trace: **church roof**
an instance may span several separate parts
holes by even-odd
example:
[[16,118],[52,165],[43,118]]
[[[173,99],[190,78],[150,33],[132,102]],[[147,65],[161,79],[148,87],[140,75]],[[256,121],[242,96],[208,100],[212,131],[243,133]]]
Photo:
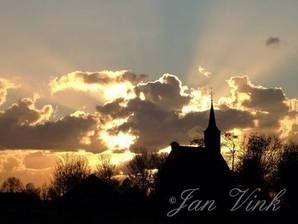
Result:
[[160,194],[171,195],[179,194],[186,189],[199,187],[205,193],[211,193],[210,197],[213,197],[213,193],[219,191],[218,186],[224,187],[229,183],[230,171],[226,162],[220,153],[212,153],[202,147],[177,146],[177,148],[171,151],[166,161],[160,170],[158,176],[157,190]]

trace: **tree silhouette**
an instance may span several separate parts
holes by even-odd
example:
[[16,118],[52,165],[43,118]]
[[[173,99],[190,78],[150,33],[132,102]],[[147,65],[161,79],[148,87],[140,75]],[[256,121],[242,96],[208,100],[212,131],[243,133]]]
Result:
[[233,172],[235,169],[235,159],[237,150],[237,146],[239,142],[237,141],[239,140],[237,135],[236,135],[231,132],[226,132],[225,134],[224,132],[223,139],[224,140],[222,144],[222,145],[226,147],[229,151],[228,155],[231,157],[231,168]]
[[286,145],[283,152],[277,165],[277,174],[276,172],[277,180],[276,187],[279,188],[287,188],[286,201],[288,204],[288,206],[294,207],[295,203],[296,205],[296,210],[297,208],[298,195],[297,191],[298,187],[297,177],[296,179],[298,168],[298,145],[291,143],[293,144]]
[[256,134],[251,134],[248,138],[247,142],[243,142],[244,146],[244,151],[240,157],[240,160],[238,165],[237,174],[241,181],[241,183],[248,187],[260,187],[264,186],[265,182],[265,172],[264,165],[262,159],[263,154],[266,150],[270,142],[270,138]]
[[46,183],[45,183],[41,186],[40,191],[40,196],[41,200],[45,201],[50,200],[49,189],[50,191],[50,186]]
[[27,194],[33,195],[37,198],[40,198],[41,189],[37,187],[34,187],[36,186],[32,183],[27,183],[25,186],[25,188],[23,192]]
[[[161,168],[167,158],[167,154],[151,153],[143,153],[137,155],[127,163],[126,169],[128,177],[120,184],[114,184],[115,167],[111,162],[110,156],[100,156],[100,162],[96,168],[95,173],[97,177],[87,178],[91,172],[85,157],[68,154],[57,161],[50,186],[45,184],[40,188],[35,187],[31,182],[24,186],[18,178],[11,177],[4,181],[1,190],[10,194],[0,194],[0,207],[13,211],[17,214],[25,208],[27,212],[36,211],[41,214],[51,215],[55,217],[67,211],[67,218],[71,216],[75,217],[73,223],[81,219],[75,220],[87,211],[90,215],[90,208],[98,209],[93,214],[96,219],[106,212],[121,217],[132,211],[139,215],[140,221],[148,220],[154,222],[151,218],[159,217],[159,211],[163,209],[165,205],[160,201],[157,194],[151,194],[157,186],[156,187],[157,170]],[[230,142],[233,151],[238,147],[234,157],[239,159],[239,163],[235,162],[233,176],[238,177],[238,182],[231,181],[239,188],[243,187],[253,189],[257,187],[262,188],[262,192],[259,196],[266,200],[275,196],[283,187],[288,190],[282,199],[281,208],[286,208],[280,212],[297,211],[298,189],[296,178],[296,173],[298,169],[298,144],[285,144],[278,137],[252,134],[240,144],[239,140],[234,138],[232,133],[225,136],[230,140],[238,143]],[[161,190],[163,196],[178,184],[177,175],[182,167],[194,163],[187,160],[177,166],[177,170],[173,174],[173,182],[166,180],[167,186]],[[218,193],[224,186],[222,180],[219,185],[209,184],[207,179],[202,179],[207,183],[204,195],[209,199],[208,190],[214,185]],[[65,199],[54,202],[48,201],[64,195],[70,190],[76,187]],[[203,166],[202,172],[213,178],[216,174],[207,169]],[[187,170],[197,170],[188,168],[181,173],[181,177],[188,175]],[[80,197],[76,200],[64,202],[68,199],[73,199],[76,194]],[[105,209],[99,216],[98,205]],[[39,195],[43,202],[37,201],[35,195]],[[83,206],[81,198],[88,199]],[[166,197],[166,206],[170,197]],[[209,196],[214,196],[214,189]],[[259,218],[263,213],[256,213]],[[110,207],[105,203],[110,201]],[[126,221],[127,215],[121,221]],[[102,201],[105,196],[107,201]],[[196,179],[200,180],[199,174]],[[201,186],[200,190],[205,189]],[[119,207],[115,206],[119,203]]]
[[23,191],[24,189],[24,187],[20,179],[19,179],[15,177],[10,177],[8,178],[3,182],[1,190],[2,192],[13,193],[19,193]]
[[155,183],[157,170],[159,169],[161,165],[165,160],[166,156],[164,154],[160,154],[154,153],[152,154],[145,153],[137,155],[128,163],[127,167],[129,179],[131,180],[134,185],[138,186],[141,191],[146,193],[150,193],[154,187]]
[[74,187],[79,185],[83,180],[89,176],[91,172],[86,158],[82,156],[73,155],[71,154],[67,154],[62,158],[58,160],[55,168],[53,172],[53,177],[49,191],[50,196],[51,198],[55,198],[61,196],[62,196]]
[[270,136],[260,135],[255,133],[248,136],[247,142],[243,142],[243,151],[241,156],[239,156],[239,163],[237,169],[237,173],[240,178],[245,185],[252,187],[267,187],[272,188],[272,187],[276,174],[277,165],[281,157],[281,153],[284,147],[284,145],[278,137],[274,136]]
[[115,174],[116,170],[116,166],[111,163],[111,157],[107,155],[101,155],[99,156],[100,162],[96,167],[96,171],[95,172],[96,176],[97,176],[101,179],[109,183],[113,182],[112,181],[112,178]]

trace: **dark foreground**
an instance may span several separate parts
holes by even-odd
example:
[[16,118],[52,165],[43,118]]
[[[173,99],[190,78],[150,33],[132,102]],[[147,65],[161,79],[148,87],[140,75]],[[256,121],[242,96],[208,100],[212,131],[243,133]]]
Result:
[[268,224],[266,223],[278,224],[297,223],[297,211],[285,211],[262,213],[258,212],[252,213],[246,213],[242,212],[236,213],[227,212],[217,213],[185,213],[169,218],[166,215],[155,209],[159,206],[157,205],[146,206],[147,202],[138,206],[125,206],[121,208],[115,204],[115,209],[113,209],[113,205],[107,205],[106,208],[100,204],[97,206],[94,204],[89,207],[85,205],[77,205],[73,206],[67,205],[67,208],[63,203],[51,202],[39,202],[38,207],[24,204],[21,208],[2,208],[0,214],[1,224],[19,224],[37,224],[42,223],[46,224],[67,223],[73,224],[80,223],[101,223],[105,224],[120,223],[141,223],[145,224],[150,223],[164,224],[171,223],[232,223],[254,224],[261,223]]

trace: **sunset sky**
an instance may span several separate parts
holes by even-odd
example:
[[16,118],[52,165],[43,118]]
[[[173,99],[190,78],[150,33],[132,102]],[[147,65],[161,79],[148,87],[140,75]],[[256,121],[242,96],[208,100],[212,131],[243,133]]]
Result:
[[24,182],[33,182],[39,185],[47,181],[58,157],[69,152],[87,156],[91,166],[97,165],[99,153],[111,155],[112,162],[120,165],[142,151],[157,152],[165,148],[174,140],[186,144],[193,138],[200,135],[206,126],[210,104],[210,87],[214,89],[216,113],[219,128],[224,132],[233,130],[238,134],[253,132],[275,134],[284,139],[298,140],[298,94],[297,90],[298,76],[298,31],[296,22],[298,18],[298,1],[293,0],[279,1],[258,0],[242,1],[237,0],[225,1],[128,0],[119,1],[43,0],[0,0],[0,181],[10,176],[20,177]]

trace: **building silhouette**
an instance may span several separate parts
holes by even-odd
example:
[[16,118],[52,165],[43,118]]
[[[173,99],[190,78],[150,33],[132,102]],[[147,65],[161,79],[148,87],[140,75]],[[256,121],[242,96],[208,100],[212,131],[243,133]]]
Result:
[[221,143],[221,132],[218,128],[216,124],[215,114],[213,104],[213,99],[211,99],[211,105],[209,119],[208,126],[205,130],[204,133],[204,142],[206,150],[216,153],[220,153]]
[[169,198],[174,197],[178,199],[184,190],[189,189],[200,188],[196,193],[196,198],[204,200],[216,200],[218,204],[218,207],[226,203],[229,189],[232,183],[231,172],[220,151],[221,145],[221,132],[217,126],[212,98],[208,125],[204,132],[204,146],[183,146],[176,142],[171,143],[171,151],[162,167],[161,167],[157,177],[156,196],[162,209],[168,209],[171,205],[169,202]]

